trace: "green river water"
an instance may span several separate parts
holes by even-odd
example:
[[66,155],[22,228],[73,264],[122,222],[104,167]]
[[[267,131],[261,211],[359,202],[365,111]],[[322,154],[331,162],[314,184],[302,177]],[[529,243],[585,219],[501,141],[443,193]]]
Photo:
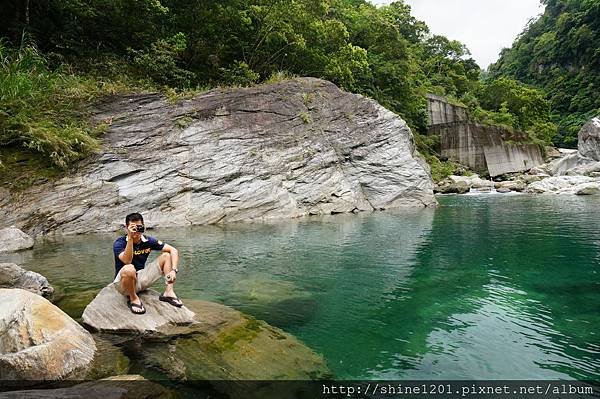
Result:
[[[433,209],[336,216],[269,223],[152,230],[148,233],[177,247],[183,257],[176,291],[181,297],[203,299],[224,303],[284,329],[324,356],[337,379],[600,379],[600,199],[565,196],[481,195],[439,197],[440,207]],[[111,248],[115,235],[88,235],[47,240],[30,251],[0,256],[0,261],[12,261],[46,276],[65,298],[86,291],[92,294],[111,281],[114,271]],[[74,317],[81,315],[82,305],[65,302],[63,308]]]

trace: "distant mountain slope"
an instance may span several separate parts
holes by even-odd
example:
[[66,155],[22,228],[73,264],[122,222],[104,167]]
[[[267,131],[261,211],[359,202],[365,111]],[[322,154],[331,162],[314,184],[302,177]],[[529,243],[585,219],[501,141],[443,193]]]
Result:
[[561,131],[555,141],[559,144],[576,144],[577,132],[587,120],[600,113],[600,42],[600,0],[541,0],[546,6],[545,13],[537,20],[529,24],[510,49],[503,50],[500,59],[490,67],[491,76],[508,76],[544,89],[547,93]]

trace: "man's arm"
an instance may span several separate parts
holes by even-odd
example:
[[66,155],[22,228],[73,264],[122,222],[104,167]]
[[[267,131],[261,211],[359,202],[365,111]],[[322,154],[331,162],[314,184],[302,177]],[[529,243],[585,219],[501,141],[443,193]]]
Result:
[[124,251],[119,254],[118,256],[121,261],[126,264],[131,264],[133,257],[133,239],[132,234],[136,231],[134,230],[135,226],[131,225],[128,229],[127,233],[128,237],[127,243]]
[[174,247],[168,244],[164,244],[163,249],[162,247],[162,252],[166,252],[170,253],[171,257],[172,264],[172,268],[178,270],[179,260],[178,250]]

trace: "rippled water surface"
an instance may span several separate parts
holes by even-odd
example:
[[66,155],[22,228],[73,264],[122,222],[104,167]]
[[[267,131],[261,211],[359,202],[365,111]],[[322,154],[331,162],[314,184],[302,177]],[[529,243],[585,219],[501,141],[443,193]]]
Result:
[[[181,297],[220,301],[285,329],[325,356],[337,379],[540,379],[559,378],[600,379],[600,200],[592,198],[483,195],[441,198],[439,209],[328,217],[264,224],[238,224],[230,226],[156,230],[149,233],[181,249],[182,263],[177,289]],[[115,235],[91,235],[46,241],[31,251],[0,257],[0,261],[13,261],[45,275],[66,297],[85,291],[95,292],[112,279],[114,269],[111,248]]]

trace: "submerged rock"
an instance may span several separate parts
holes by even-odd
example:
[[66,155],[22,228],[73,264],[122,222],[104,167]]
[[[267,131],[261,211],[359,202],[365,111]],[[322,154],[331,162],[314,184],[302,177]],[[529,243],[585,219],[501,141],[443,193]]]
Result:
[[0,229],[0,243],[3,243],[0,246],[0,253],[5,252],[13,252],[32,248],[34,245],[34,239],[19,229],[14,227],[9,227],[11,228]]
[[[188,305],[196,314],[196,319],[202,322],[199,326],[197,333],[166,342],[148,342],[140,350],[140,356],[144,357],[146,363],[158,367],[172,378],[191,382],[196,381],[210,380],[216,389],[234,397],[261,397],[261,391],[251,393],[244,391],[243,380],[305,380],[331,378],[331,374],[324,359],[295,338],[281,330],[256,319],[250,318],[235,310],[223,305],[209,302],[187,300]],[[268,390],[268,383],[262,387]],[[242,381],[238,386],[236,380]]]
[[157,292],[147,291],[139,294],[147,310],[145,315],[133,315],[125,305],[125,298],[110,286],[103,289],[84,312],[83,319],[85,324],[103,332],[144,334],[147,339],[139,340],[127,340],[122,343],[134,358],[142,360],[145,366],[157,368],[171,378],[190,381],[213,380],[227,380],[222,385],[217,383],[214,388],[235,396],[242,393],[231,380],[247,380],[316,379],[330,376],[325,360],[292,336],[266,323],[247,316],[227,306],[205,301],[185,300],[186,307],[178,309],[159,301]]
[[188,327],[196,323],[193,312],[186,307],[177,308],[167,303],[159,301],[159,293],[152,290],[141,292],[139,296],[147,312],[141,315],[133,314],[127,306],[127,297],[119,293],[112,284],[101,290],[91,303],[85,309],[82,316],[83,324],[98,332],[151,335],[162,336],[176,335],[186,330],[181,328]]
[[0,219],[34,233],[60,232],[67,234],[95,231],[113,231],[118,228],[122,217],[134,209],[143,210],[146,223],[153,226],[176,226],[292,218],[308,215],[343,213],[436,205],[432,181],[417,154],[410,129],[400,117],[368,98],[342,91],[332,83],[314,78],[299,78],[293,80],[247,88],[216,90],[173,104],[159,94],[143,94],[113,98],[96,110],[94,120],[111,124],[103,137],[104,153],[79,165],[76,173],[57,181],[32,187],[6,203],[0,203]]
[[46,278],[38,273],[26,270],[15,264],[11,263],[0,263],[0,288],[20,288],[44,297],[51,297],[54,292],[54,288],[51,286]]
[[141,376],[137,375],[120,375],[96,381],[87,382],[66,388],[48,389],[40,389],[21,391],[15,391],[0,393],[1,399],[52,399],[57,398],[80,399],[92,399],[96,398],[111,399],[174,399],[179,397],[175,392],[171,391],[160,385],[147,380]]
[[313,296],[291,282],[273,279],[265,277],[258,277],[237,281],[233,286],[227,300],[237,308],[251,314],[257,318],[280,327],[305,323],[311,319],[317,307],[317,302]]
[[121,349],[113,344],[108,338],[95,334],[93,337],[96,343],[97,351],[92,363],[84,378],[86,380],[95,380],[112,376],[128,374],[131,364],[130,359],[124,355]]
[[58,308],[42,297],[21,289],[0,289],[0,359],[0,380],[23,380],[23,384],[29,381],[74,379],[83,377],[91,365],[96,349],[95,342],[90,334]]

